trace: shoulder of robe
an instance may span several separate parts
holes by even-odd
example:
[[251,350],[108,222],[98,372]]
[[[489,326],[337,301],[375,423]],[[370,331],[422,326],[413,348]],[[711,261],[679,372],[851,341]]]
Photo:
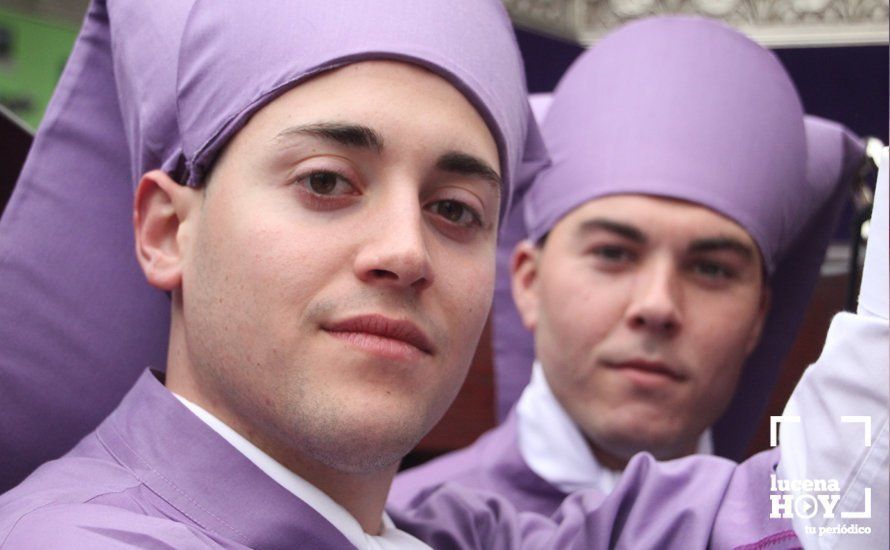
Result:
[[488,550],[551,549],[547,542],[555,529],[555,524],[548,518],[531,513],[519,513],[508,500],[495,493],[466,487],[452,483],[446,483],[440,486],[424,490],[413,500],[407,509],[390,511],[391,516],[398,527],[437,549],[472,550]]
[[455,483],[471,487],[478,487],[489,490],[498,483],[498,470],[505,455],[518,452],[515,431],[504,423],[485,432],[474,442],[465,448],[450,452],[420,465],[401,472],[395,478],[391,488],[387,504],[389,508],[402,509],[409,507],[412,500],[425,491],[431,490],[447,482]]
[[[188,525],[167,518],[146,516],[129,510],[92,503],[68,503],[48,505],[29,512],[18,519],[5,535],[0,532],[0,549],[9,550],[44,548],[75,548],[79,550],[137,548],[162,548],[192,550],[222,547],[220,543]],[[240,548],[237,544],[231,548]]]

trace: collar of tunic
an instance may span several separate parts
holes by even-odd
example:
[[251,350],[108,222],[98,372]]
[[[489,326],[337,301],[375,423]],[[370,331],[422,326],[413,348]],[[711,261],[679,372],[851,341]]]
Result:
[[[593,488],[605,495],[612,493],[623,472],[610,469],[600,463],[590,448],[584,436],[555,397],[546,380],[540,362],[535,360],[532,370],[531,381],[524,390],[516,406],[519,449],[523,459],[532,471],[545,480],[566,493]],[[696,454],[713,454],[710,428],[700,437]]]
[[382,517],[383,531],[378,537],[365,533],[356,519],[344,508],[322,491],[280,463],[246,439],[210,412],[180,395],[173,393],[176,398],[196,416],[249,460],[258,468],[321,515],[337,528],[356,548],[369,549],[429,549],[424,543],[395,527],[390,517],[384,512]]

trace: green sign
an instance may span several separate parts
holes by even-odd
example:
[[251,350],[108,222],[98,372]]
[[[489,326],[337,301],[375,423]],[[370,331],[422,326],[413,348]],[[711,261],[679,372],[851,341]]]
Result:
[[45,21],[8,10],[0,9],[0,102],[34,128],[38,126],[68,57],[77,34],[77,29],[68,25]]

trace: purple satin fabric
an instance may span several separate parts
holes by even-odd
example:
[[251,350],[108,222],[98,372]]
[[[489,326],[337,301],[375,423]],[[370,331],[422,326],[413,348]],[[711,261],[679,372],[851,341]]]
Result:
[[[328,521],[265,474],[181,404],[151,371],[145,371],[116,410],[64,458],[45,464],[20,485],[0,497],[0,545],[11,550],[38,548],[244,548],[283,549],[288,548],[337,549],[350,547],[347,539]],[[436,549],[554,549],[659,548],[664,549],[731,548],[739,544],[779,539],[789,544],[771,544],[768,548],[788,548],[796,539],[787,529],[787,520],[768,520],[768,473],[777,455],[772,452],[738,468],[729,461],[712,457],[695,457],[659,464],[646,454],[633,458],[621,483],[606,500],[594,493],[579,493],[569,498],[552,516],[518,513],[512,503],[492,493],[451,484],[429,489],[413,499],[408,511],[392,511],[397,527],[412,533]]]
[[500,425],[484,434],[470,446],[435,459],[399,474],[392,485],[388,499],[388,505],[396,509],[405,509],[419,493],[448,482],[468,488],[494,492],[507,500],[520,512],[533,512],[548,516],[554,513],[568,494],[543,479],[530,469],[522,457],[519,449],[516,414],[514,410]]
[[840,125],[813,117],[804,117],[796,91],[775,56],[723,24],[702,18],[662,17],[633,22],[610,34],[576,61],[560,82],[548,106],[546,98],[532,98],[537,112],[547,112],[541,128],[553,163],[541,172],[523,199],[524,218],[514,212],[507,220],[499,251],[494,314],[494,345],[498,415],[504,417],[528,381],[535,352],[531,335],[523,328],[510,294],[509,259],[513,246],[524,238],[539,239],[568,212],[589,200],[613,194],[639,193],[681,199],[707,206],[741,224],[758,244],[769,272],[773,298],[760,343],[747,360],[734,400],[714,428],[715,449],[720,456],[742,459],[769,398],[780,365],[793,342],[818,276],[821,262],[847,194],[845,186],[863,157],[862,141]]
[[501,210],[546,155],[527,104],[523,70],[512,27],[502,5],[495,0],[347,1],[314,2],[210,0],[135,2],[94,0],[0,226],[0,404],[0,492],[14,485],[41,462],[62,454],[105,418],[147,365],[164,368],[169,325],[169,299],[146,284],[134,257],[131,217],[134,188],[143,172],[160,167],[189,184],[200,184],[214,158],[250,115],[280,93],[321,71],[365,59],[394,59],[418,64],[446,78],[467,97],[485,119],[498,145],[505,185]]
[[170,304],[164,295],[148,286],[135,258],[131,215],[134,180],[127,151],[127,140],[118,99],[108,15],[103,2],[93,3],[44,118],[12,196],[0,222],[0,412],[0,493],[13,486],[44,461],[61,456],[109,414],[146,366],[165,364]]
[[42,466],[21,485],[0,497],[0,546],[7,548],[116,548],[127,546],[141,548],[252,548],[289,549],[299,545],[309,548],[347,548],[351,544],[332,524],[256,467],[250,461],[181,404],[150,371],[145,371],[117,409],[92,433],[65,456]]
[[[519,513],[528,512],[551,518],[555,525],[536,519],[555,540],[570,540],[581,547],[581,538],[564,539],[554,534],[562,529],[555,524],[580,513],[571,502],[582,500],[586,521],[597,521],[597,531],[586,541],[590,548],[613,547],[618,540],[628,548],[683,548],[705,548],[691,533],[706,529],[697,523],[715,520],[710,547],[727,549],[750,544],[754,548],[796,548],[800,544],[788,520],[770,519],[769,478],[779,460],[779,449],[758,454],[736,468],[728,482],[725,498],[714,501],[710,495],[686,492],[686,486],[701,487],[713,476],[720,480],[729,461],[714,457],[698,457],[656,464],[649,455],[634,457],[614,493],[607,496],[594,489],[583,490],[564,504],[569,495],[540,477],[528,467],[520,453],[516,415],[513,411],[502,424],[485,434],[470,447],[454,452],[402,473],[395,479],[388,501],[389,507],[410,516],[420,513],[416,509],[430,508],[429,515],[439,514],[434,501],[425,504],[423,500],[441,488],[459,487],[458,491],[480,491],[496,495]],[[611,525],[598,516],[612,517],[617,523]],[[666,531],[675,528],[681,531],[673,536]],[[682,520],[672,516],[675,511],[686,517]],[[716,506],[716,516],[710,516],[711,506]],[[639,525],[625,518],[640,519]],[[630,508],[613,516],[622,507]],[[691,501],[681,502],[684,494]],[[428,526],[419,531],[427,534]],[[719,484],[707,490],[718,490]],[[485,517],[491,511],[481,511]]]
[[[606,497],[593,490],[575,492],[548,516],[523,510],[523,506],[547,507],[549,496],[533,496],[529,491],[502,493],[497,485],[484,483],[488,474],[479,463],[451,464],[476,482],[482,481],[482,487],[464,485],[460,482],[422,484],[414,487],[414,497],[402,493],[407,500],[404,508],[393,506],[390,513],[399,526],[437,549],[498,548],[559,549],[654,548],[665,549],[715,548],[780,549],[801,548],[788,519],[770,519],[769,477],[778,461],[778,449],[756,455],[739,466],[725,459],[708,456],[693,456],[669,462],[657,462],[649,454],[639,454],[632,459],[616,489]],[[493,436],[505,440],[506,433]]]

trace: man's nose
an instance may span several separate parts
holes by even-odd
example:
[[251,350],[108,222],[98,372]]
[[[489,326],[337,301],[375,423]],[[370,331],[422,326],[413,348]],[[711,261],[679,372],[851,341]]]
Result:
[[416,197],[387,198],[385,207],[378,209],[367,229],[367,233],[362,240],[364,244],[357,254],[354,267],[356,275],[360,280],[369,284],[395,288],[412,288],[420,291],[433,283],[433,273],[425,229],[423,212]]
[[627,322],[633,330],[641,330],[665,336],[672,336],[680,330],[682,325],[682,290],[677,269],[669,259],[655,259],[640,271],[626,315]]

